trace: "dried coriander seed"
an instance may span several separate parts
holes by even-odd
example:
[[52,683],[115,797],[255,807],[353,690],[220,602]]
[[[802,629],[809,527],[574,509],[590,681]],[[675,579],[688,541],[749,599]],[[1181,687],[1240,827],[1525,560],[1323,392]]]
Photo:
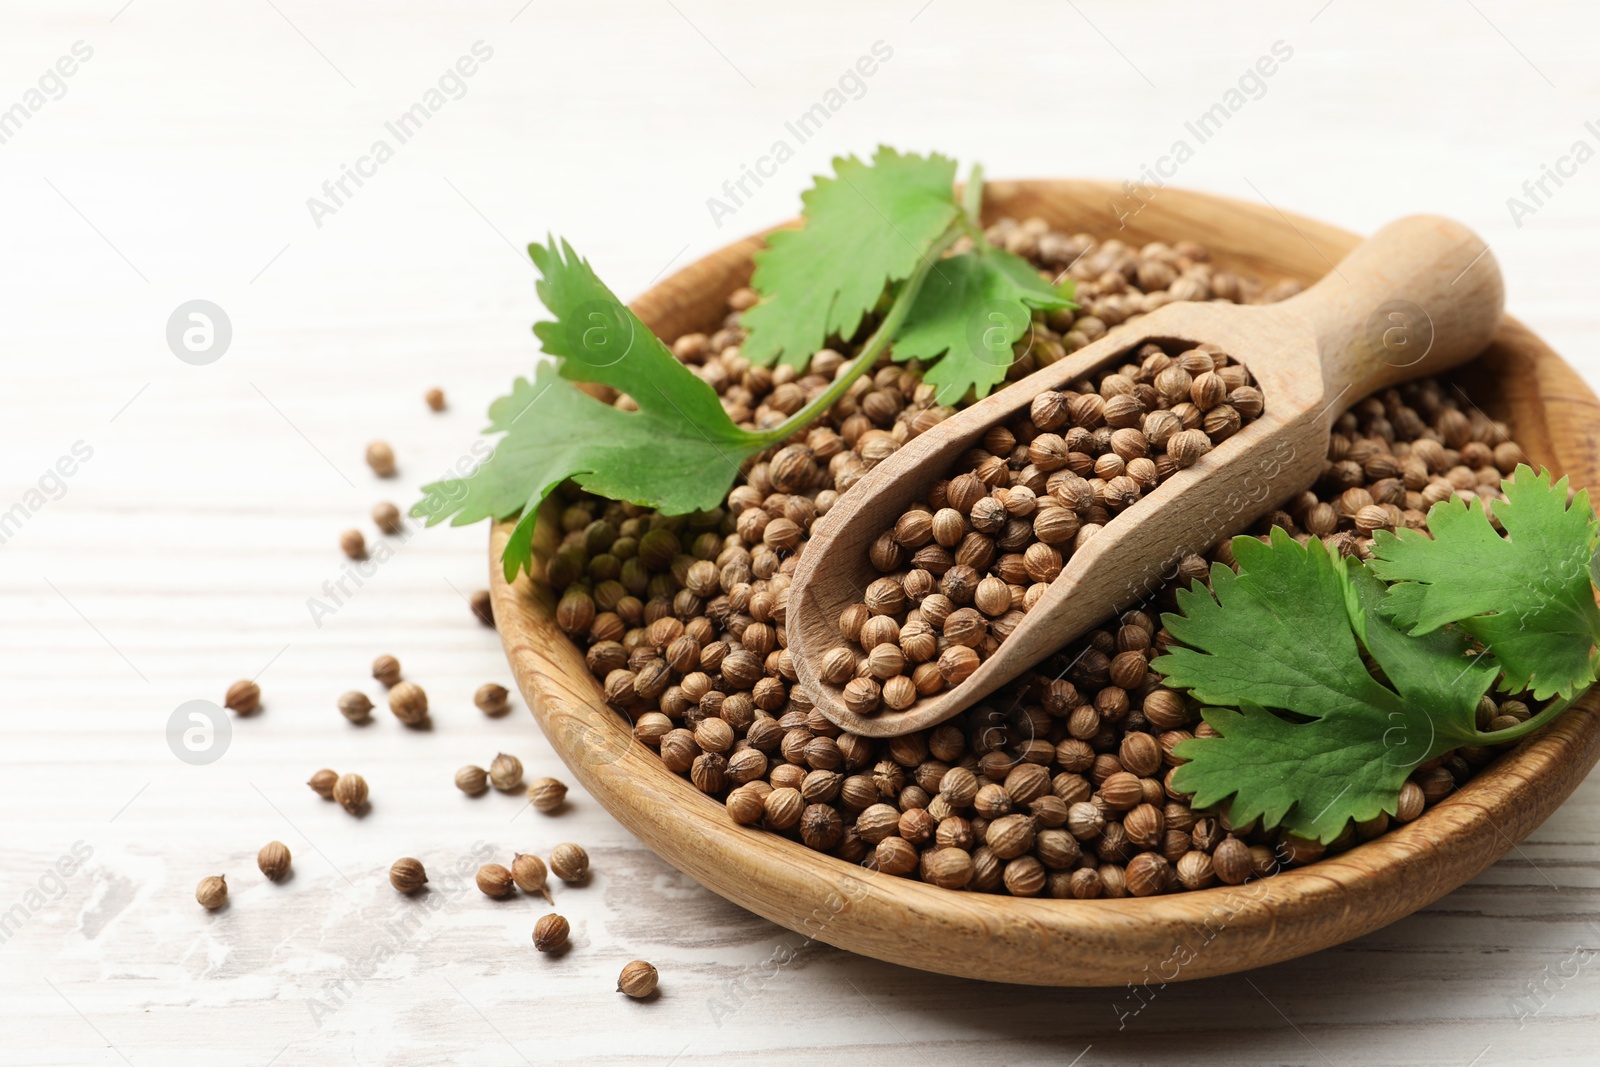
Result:
[[424,399],[429,409],[435,412],[443,411],[446,406],[445,394],[441,388],[431,387],[424,393]]
[[569,922],[562,916],[554,912],[543,916],[536,922],[533,933],[533,941],[536,949],[540,952],[547,953],[559,951],[567,946],[570,930]]
[[196,899],[205,909],[214,911],[222,907],[227,901],[228,891],[225,881],[225,876],[207,876],[199,882],[196,892]]
[[570,884],[581,882],[587,874],[589,866],[589,857],[582,847],[572,843],[564,843],[557,846],[552,852],[550,860],[550,869],[559,879]]
[[881,701],[881,687],[873,678],[859,676],[852,679],[844,686],[843,697],[846,707],[853,713],[859,715],[871,714],[877,710]]
[[406,857],[395,861],[390,868],[389,876],[392,886],[398,891],[404,894],[411,894],[420,890],[428,881],[425,869],[422,863],[417,859]]
[[391,535],[398,533],[404,528],[404,521],[402,515],[397,506],[390,502],[381,502],[373,507],[370,517],[381,532]]
[[1145,798],[1140,778],[1124,771],[1116,771],[1108,776],[1100,785],[1100,795],[1108,806],[1117,811],[1127,811],[1142,803]]
[[1186,429],[1173,435],[1167,442],[1167,454],[1180,469],[1191,466],[1212,449],[1210,438],[1200,429]]
[[1125,814],[1123,820],[1124,833],[1129,843],[1138,848],[1148,849],[1157,847],[1165,834],[1164,815],[1160,809],[1149,803],[1140,803]]
[[496,717],[506,714],[510,709],[508,699],[508,689],[493,682],[480,686],[474,696],[474,704],[486,715]]
[[1218,879],[1228,885],[1241,885],[1254,874],[1253,860],[1249,846],[1238,838],[1229,836],[1216,845],[1212,857],[1213,871]]
[[521,786],[523,781],[523,765],[517,757],[500,752],[493,760],[489,769],[490,782],[496,789],[507,792],[515,790]]
[[359,529],[351,528],[342,532],[339,537],[339,544],[341,549],[348,558],[355,560],[361,560],[367,557],[365,538]]
[[946,889],[961,889],[971,881],[974,871],[972,859],[968,852],[958,847],[946,847],[938,849],[931,854],[927,862],[927,880],[936,885]]
[[898,711],[907,709],[918,700],[919,690],[913,678],[902,675],[884,681],[881,692],[881,698],[884,704],[891,709]]
[[915,846],[898,837],[887,837],[878,843],[874,850],[872,862],[878,871],[895,876],[900,876],[908,874],[917,867],[919,858]]
[[491,595],[488,590],[482,589],[473,592],[468,600],[472,613],[484,626],[495,627]]
[[1013,896],[1030,897],[1039,895],[1045,888],[1047,877],[1042,864],[1034,856],[1026,855],[1012,860],[1006,864],[1003,873],[1003,882],[1008,892]]
[[503,898],[511,893],[514,886],[512,872],[502,865],[491,863],[480,867],[476,875],[476,883],[481,892],[492,898]]
[[339,778],[338,773],[330,769],[322,769],[314,773],[307,783],[310,788],[325,800],[333,799],[335,786]]
[[643,960],[633,960],[622,969],[618,982],[617,990],[634,999],[642,999],[651,995],[657,988],[659,975],[655,967]]
[[407,681],[399,681],[391,687],[389,695],[389,707],[396,718],[407,726],[418,726],[428,719],[429,709],[427,696],[424,690],[415,683]]
[[575,636],[590,630],[596,618],[596,604],[587,591],[578,587],[571,587],[563,593],[557,605],[556,616],[558,625],[564,632]]
[[763,800],[766,822],[774,829],[785,830],[796,826],[800,821],[805,805],[804,797],[798,789],[787,786],[774,788]]
[[553,813],[561,808],[565,800],[568,790],[564,783],[554,778],[544,777],[536,780],[528,786],[527,795],[530,802],[540,812],[548,814]]
[[374,441],[367,446],[366,453],[366,462],[376,475],[383,478],[392,477],[396,472],[395,456],[391,447],[383,441]]
[[986,829],[985,842],[1000,859],[1012,859],[1022,855],[1034,846],[1035,834],[1034,820],[1029,816],[1018,815],[1006,815],[992,821]]
[[826,653],[823,658],[821,673],[824,681],[834,685],[844,685],[856,675],[857,655],[846,646],[837,646]]
[[1205,888],[1215,881],[1214,861],[1212,857],[1198,850],[1191,850],[1185,852],[1177,861],[1175,869],[1177,878],[1185,890],[1196,890]]
[[764,814],[764,796],[756,791],[742,786],[731,791],[726,799],[726,806],[729,814],[735,823],[742,825],[751,825],[760,821]]
[[260,688],[253,680],[240,680],[230,685],[225,695],[224,706],[242,716],[247,716],[256,712],[260,704]]
[[271,841],[258,851],[258,867],[269,880],[277,881],[287,873],[291,864],[291,855],[289,849],[279,841]]
[[708,794],[716,794],[724,788],[727,782],[727,761],[721,756],[715,753],[703,753],[694,759],[690,769],[690,780],[701,791]]
[[384,654],[375,658],[372,665],[372,676],[386,687],[392,687],[402,680],[400,662],[392,655]]
[[368,785],[360,774],[347,773],[339,776],[332,790],[332,796],[349,814],[359,814],[368,804]]
[[1420,815],[1426,804],[1426,800],[1422,788],[1412,781],[1407,781],[1401,788],[1395,816],[1396,821],[1404,823],[1411,821]]
[[1127,891],[1135,896],[1147,896],[1164,892],[1173,873],[1170,863],[1159,853],[1149,852],[1139,852],[1127,865],[1124,874]]
[[338,700],[337,705],[340,712],[350,722],[360,724],[370,721],[373,702],[362,692],[352,690],[341,695]]
[[511,874],[516,885],[525,892],[531,894],[538,893],[548,902],[553,902],[547,886],[547,872],[546,865],[538,856],[529,854],[517,854],[514,858]]
[[488,772],[479,766],[473,765],[468,765],[460,768],[456,773],[454,779],[456,787],[469,796],[476,796],[485,792],[488,787]]

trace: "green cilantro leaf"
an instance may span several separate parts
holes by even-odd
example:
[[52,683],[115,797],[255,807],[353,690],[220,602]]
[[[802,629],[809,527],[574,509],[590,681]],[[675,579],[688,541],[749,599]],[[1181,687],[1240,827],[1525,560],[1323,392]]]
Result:
[[1030,310],[1074,307],[1071,299],[1040,278],[1038,272],[1021,257],[987,245],[941,260],[925,281],[892,347],[895,361],[939,359],[924,375],[924,380],[938,388],[938,403],[952,405],[970,390],[980,398],[1004,380],[1013,359],[1013,345],[1033,328]]
[[[1474,718],[1477,702],[1498,673],[1492,662],[1469,659],[1465,636],[1449,630],[1418,639],[1399,632],[1376,612],[1384,588],[1363,566],[1331,557],[1318,539],[1303,547],[1278,528],[1267,545],[1248,537],[1233,541],[1240,573],[1218,566],[1212,573],[1213,594],[1196,588],[1179,592],[1180,615],[1163,616],[1169,632],[1191,647],[1174,649],[1152,663],[1171,685],[1189,689],[1203,702],[1236,705],[1242,711],[1208,707],[1203,717],[1221,736],[1182,741],[1175,753],[1186,760],[1174,774],[1174,787],[1192,794],[1196,808],[1227,802],[1230,817],[1239,824],[1257,818],[1308,838],[1331,841],[1351,819],[1366,820],[1396,809],[1400,787],[1418,764],[1475,739]],[[1360,655],[1363,643],[1389,683],[1374,677]],[[1310,721],[1294,721],[1278,712],[1287,712]]]
[[820,177],[804,197],[804,228],[774,232],[768,239],[768,248],[756,253],[752,285],[763,299],[741,317],[747,335],[740,353],[756,364],[767,365],[779,360],[800,369],[834,336],[849,340],[891,283],[908,278],[923,258],[936,254],[940,240],[963,213],[954,196],[955,161],[939,155],[902,154],[881,146],[869,165],[852,156],[834,159],[835,178]]
[[1509,692],[1533,691],[1534,698],[1565,697],[1594,680],[1592,655],[1600,624],[1592,583],[1597,524],[1585,490],[1568,503],[1566,478],[1552,484],[1551,474],[1521,466],[1504,485],[1507,500],[1495,503],[1494,514],[1507,532],[1502,537],[1491,525],[1480,499],[1467,505],[1452,497],[1433,506],[1427,518],[1432,537],[1404,528],[1396,535],[1381,532],[1375,540],[1373,571],[1391,583],[1385,609],[1404,630],[1421,634],[1455,622],[1491,650],[1506,674],[1501,688]]
[[1174,649],[1153,664],[1174,685],[1192,690],[1201,702],[1236,706],[1248,702],[1318,719],[1348,706],[1383,699],[1383,688],[1362,666],[1359,648],[1346,610],[1347,582],[1344,566],[1330,559],[1321,543],[1302,548],[1281,529],[1273,529],[1271,545],[1247,536],[1233,539],[1239,574],[1222,564],[1212,565],[1212,593],[1199,586],[1177,592],[1180,614],[1162,617],[1167,630],[1187,647]]
[[[432,525],[450,517],[453,526],[523,514],[502,559],[508,580],[532,564],[531,541],[538,506],[555,487],[570,477],[584,488],[608,498],[633,502],[673,514],[719,506],[744,459],[770,445],[769,437],[742,430],[727,417],[713,388],[690,372],[601,282],[565,241],[558,250],[553,240],[549,246],[530,245],[530,254],[542,275],[536,291],[555,318],[534,326],[546,352],[559,361],[538,366],[533,381],[517,378],[511,394],[493,402],[487,432],[504,434],[491,455],[468,476],[431,483],[411,512]],[[573,381],[609,385],[634,398],[638,411],[625,411],[596,399],[574,386]]]
[[[1499,674],[1502,667],[1488,651],[1475,648],[1467,635],[1454,627],[1412,636],[1397,628],[1384,611],[1386,588],[1366,564],[1347,562],[1347,573],[1357,601],[1348,604],[1350,621],[1390,688],[1409,706],[1412,713],[1425,712],[1431,716],[1429,755],[1419,757],[1418,762],[1478,738],[1475,724],[1477,704]],[[1418,719],[1417,737],[1425,733],[1419,726],[1429,718]]]

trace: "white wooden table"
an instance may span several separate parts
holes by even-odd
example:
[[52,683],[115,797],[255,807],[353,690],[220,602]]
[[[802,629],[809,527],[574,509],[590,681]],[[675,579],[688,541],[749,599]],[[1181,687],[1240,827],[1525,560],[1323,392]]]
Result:
[[[735,909],[643,850],[580,791],[557,819],[522,810],[520,797],[465,798],[450,785],[456,766],[515,752],[533,775],[565,774],[524,710],[489,721],[469,701],[483,680],[511,681],[495,635],[471,619],[461,595],[486,583],[484,527],[414,535],[319,626],[307,604],[342,573],[335,537],[382,498],[401,503],[469,448],[487,402],[533,361],[531,270],[517,248],[551,230],[569,237],[625,295],[722,242],[791,214],[799,191],[832,154],[888,143],[982,159],[991,175],[1137,176],[1184,137],[1195,150],[1173,182],[1263,200],[1365,230],[1414,209],[1462,217],[1489,238],[1509,278],[1511,307],[1600,383],[1593,258],[1600,221],[1600,163],[1584,163],[1516,224],[1506,200],[1583,141],[1600,148],[1592,47],[1600,22],[1588,4],[1326,2],[1212,5],[842,3],[394,1],[15,0],[0,17],[0,341],[3,345],[0,614],[0,1062],[20,1064],[437,1064],[774,1062],[1325,1064],[1590,1063],[1600,1013],[1599,786],[1591,782],[1529,840],[1473,883],[1412,918],[1342,948],[1260,972],[1164,988],[1142,1007],[1125,992],[999,988],[910,972],[814,944]],[[442,873],[565,840],[589,847],[591,884],[556,890],[574,945],[558,960],[531,951],[532,901],[493,904]],[[201,767],[175,759],[165,731],[175,707],[258,675],[265,710],[235,723],[225,757]],[[332,702],[349,687],[380,695],[366,665],[391,651],[433,698],[433,731],[345,724]],[[233,340],[214,364],[180,363],[164,336],[173,309],[200,298],[226,310]],[[880,40],[892,53],[803,146],[786,130]],[[1279,40],[1293,52],[1202,145],[1186,129]],[[301,784],[323,765],[366,775],[374,809],[358,822]],[[706,204],[781,139],[797,154],[721,219]],[[420,856],[436,874],[428,909],[397,897],[384,873],[400,855]],[[634,1004],[611,991],[619,967],[636,956],[661,967],[660,999]],[[403,145],[388,129],[480,43],[477,56]],[[273,886],[255,871],[255,849],[276,837],[295,852],[293,879]],[[396,445],[402,478],[379,483],[360,458],[376,436]],[[208,915],[192,899],[199,878],[227,872],[232,904]],[[60,482],[45,474],[77,445],[93,454]],[[348,166],[366,174],[334,201],[322,189]],[[420,397],[434,383],[448,390],[450,410],[434,416]],[[393,158],[363,161],[381,137]]]

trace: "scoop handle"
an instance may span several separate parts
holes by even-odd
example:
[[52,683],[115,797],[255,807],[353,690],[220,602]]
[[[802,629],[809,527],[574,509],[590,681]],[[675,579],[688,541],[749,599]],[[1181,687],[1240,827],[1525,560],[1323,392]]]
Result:
[[1469,360],[1487,347],[1501,320],[1504,307],[1504,285],[1498,263],[1485,242],[1466,225],[1439,216],[1416,215],[1391,222],[1351,252],[1311,288],[1277,307],[1308,320],[1317,335],[1327,396],[1354,398],[1415,378],[1443,372]]

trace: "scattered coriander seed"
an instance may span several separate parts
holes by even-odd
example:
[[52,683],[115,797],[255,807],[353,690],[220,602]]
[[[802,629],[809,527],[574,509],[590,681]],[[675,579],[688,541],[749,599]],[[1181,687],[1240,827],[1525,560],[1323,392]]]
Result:
[[352,690],[341,695],[337,703],[338,709],[345,718],[353,723],[362,724],[370,721],[373,705],[370,699],[363,692]]
[[371,516],[374,523],[382,533],[393,535],[400,532],[404,526],[404,521],[402,515],[397,506],[390,502],[381,502],[372,509]]
[[389,705],[394,716],[407,726],[418,726],[427,720],[429,711],[427,695],[423,689],[415,683],[407,681],[399,681],[391,687],[389,695]]
[[562,915],[550,913],[540,917],[536,923],[533,934],[533,942],[538,951],[546,953],[559,951],[567,945],[570,929],[568,921]]
[[225,696],[224,706],[242,716],[248,716],[258,710],[260,702],[260,688],[253,680],[240,680],[230,685]]
[[456,773],[454,780],[458,789],[470,796],[476,796],[485,792],[488,787],[488,772],[476,765],[469,765],[461,767]]
[[547,902],[553,903],[547,884],[548,875],[545,863],[538,856],[530,854],[516,854],[511,870],[514,883],[526,893],[542,895]]
[[582,881],[588,872],[589,860],[587,853],[582,847],[572,843],[562,843],[553,850],[550,860],[550,870],[563,881],[570,884]]
[[289,849],[279,841],[271,841],[258,851],[258,867],[269,880],[277,881],[287,873],[291,864],[291,855]]
[[338,773],[330,769],[322,769],[315,772],[307,783],[317,794],[325,800],[333,799],[335,786],[339,778]]
[[347,773],[339,776],[332,790],[333,799],[351,814],[358,814],[366,807],[368,799],[368,785],[360,774]]
[[345,555],[354,560],[366,559],[367,553],[364,537],[359,529],[351,528],[341,533],[339,539],[340,546]]
[[485,714],[492,717],[497,717],[505,714],[509,711],[508,690],[504,687],[492,682],[480,686],[474,695],[474,703]]
[[392,655],[384,654],[375,658],[372,665],[372,676],[386,687],[392,687],[402,680],[400,662]]
[[493,760],[489,769],[489,779],[496,789],[507,792],[515,790],[523,784],[523,765],[517,757],[500,752]]
[[415,858],[405,857],[394,862],[390,869],[389,875],[392,886],[398,891],[404,894],[412,894],[421,889],[428,881],[425,869],[422,863]]
[[641,999],[649,996],[656,990],[659,976],[656,968],[647,962],[640,960],[633,960],[622,969],[618,982],[617,990],[634,999]]
[[484,894],[492,898],[503,898],[511,892],[514,884],[511,871],[502,865],[492,863],[480,867],[476,875],[477,886]]
[[388,478],[394,475],[396,471],[395,457],[392,448],[386,443],[382,441],[374,441],[367,446],[366,453],[366,460],[370,468],[380,477]]
[[208,876],[199,882],[196,892],[196,899],[206,910],[215,910],[221,908],[227,901],[228,891],[225,881],[225,876]]
[[432,411],[439,412],[445,409],[446,405],[445,395],[442,389],[437,387],[432,387],[425,392],[424,397],[425,402]]
[[495,625],[493,613],[492,600],[489,590],[481,589],[473,592],[468,600],[473,614],[483,624],[491,627]]
[[547,776],[536,780],[529,785],[527,792],[530,803],[540,812],[548,814],[553,813],[562,807],[568,790],[567,786],[559,780]]

